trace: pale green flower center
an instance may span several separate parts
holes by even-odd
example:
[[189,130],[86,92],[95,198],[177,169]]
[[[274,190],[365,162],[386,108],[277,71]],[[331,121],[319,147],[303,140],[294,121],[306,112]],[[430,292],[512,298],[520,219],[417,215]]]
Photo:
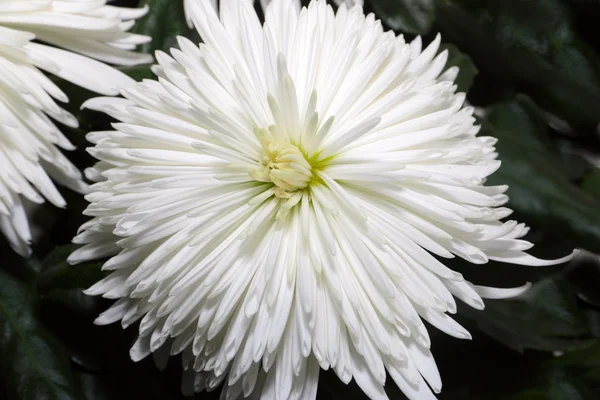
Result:
[[269,138],[263,137],[263,156],[259,166],[256,170],[252,172],[252,177],[258,181],[267,182],[271,182],[276,186],[275,191],[275,195],[280,198],[290,198],[294,193],[307,187],[313,177],[313,170],[311,165],[298,147],[292,144],[273,140]]

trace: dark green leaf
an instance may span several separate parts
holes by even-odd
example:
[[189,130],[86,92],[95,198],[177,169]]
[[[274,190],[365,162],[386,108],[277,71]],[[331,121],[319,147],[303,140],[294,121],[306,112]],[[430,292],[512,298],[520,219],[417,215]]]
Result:
[[551,154],[561,164],[561,168],[566,178],[573,182],[578,182],[588,172],[595,169],[581,154],[571,141],[560,137],[552,133],[548,126],[552,127],[556,122],[552,115],[545,111],[536,104],[527,96],[521,94],[514,96],[521,107],[528,116],[529,122],[522,118],[516,121],[523,130],[527,129],[532,140],[529,142],[541,151]]
[[152,37],[152,42],[142,45],[142,51],[152,54],[157,50],[161,50],[167,52],[172,48],[177,46],[176,36],[185,36],[192,39],[197,42],[199,40],[196,32],[188,27],[184,16],[183,1],[163,0],[142,0],[139,6],[148,5],[150,9],[149,13],[142,19],[138,21],[132,31],[139,34],[147,35]]
[[[554,399],[559,400],[571,400],[570,393],[579,396],[574,398],[592,399],[596,397],[587,397],[595,384],[582,378],[582,373],[592,371],[588,367],[575,369],[568,365],[559,364],[560,357],[551,353],[528,350],[523,353],[507,350],[507,348],[477,331],[470,321],[460,321],[473,334],[473,340],[469,341],[457,340],[444,334],[436,334],[435,328],[429,330],[432,335],[432,350],[443,379],[444,387],[439,400],[511,400],[515,399],[528,400]],[[460,315],[465,310],[458,310]]]
[[[587,252],[582,252],[564,271],[564,275],[568,282],[576,288],[580,299],[600,311],[600,291],[598,291],[598,286],[600,282],[600,257],[595,254]],[[600,323],[597,327],[600,328]]]
[[[564,168],[563,170],[570,181],[578,183],[592,170],[596,170],[581,154],[580,150],[574,146],[572,141],[564,139],[555,141],[556,146],[559,153],[560,161]],[[582,187],[583,191],[587,189]]]
[[38,279],[38,288],[42,293],[46,293],[56,289],[86,289],[107,275],[101,269],[101,262],[86,263],[73,266],[66,262],[67,257],[79,246],[75,245],[66,245],[57,248],[49,254],[42,266],[42,270]]
[[6,239],[0,234],[0,254],[2,259],[0,264],[0,268],[16,277],[22,281],[28,283],[35,282],[40,268],[40,262],[34,258],[26,259],[20,256],[11,249]]
[[95,318],[102,310],[99,305],[97,298],[86,296],[83,291],[107,275],[101,268],[102,262],[90,262],[73,266],[66,262],[67,257],[79,246],[71,244],[57,247],[49,254],[43,262],[37,282],[37,287],[45,304],[59,305],[80,315]]
[[462,52],[453,44],[442,44],[440,47],[440,52],[444,50],[448,50],[448,56],[447,67],[456,66],[460,69],[460,71],[455,82],[458,88],[457,92],[468,92],[478,72],[478,70],[469,56]]
[[526,349],[535,349],[549,351],[577,349],[588,345],[593,341],[592,332],[584,313],[577,304],[577,293],[559,276],[539,281],[524,295],[512,300],[486,300],[486,309],[480,312],[465,308],[464,313],[477,322],[478,328],[516,351],[522,352]]
[[571,14],[560,0],[534,1],[508,0],[504,1],[488,0],[484,1],[462,0],[438,1],[438,22],[444,38],[456,44],[471,56],[480,70],[490,81],[500,85],[506,90],[514,87],[532,96],[536,102],[549,111],[570,122],[580,124],[597,124],[600,113],[600,56],[579,39]]
[[503,398],[507,400],[594,400],[598,398],[598,394],[573,371],[563,368],[555,362],[549,362],[534,369],[536,373],[531,382],[524,387],[530,387],[518,393]]
[[494,136],[499,139],[496,146],[503,166],[489,178],[490,184],[509,184],[508,194],[511,200],[509,206],[515,210],[522,219],[537,228],[549,232],[557,232],[574,247],[582,247],[591,251],[600,252],[600,217],[596,200],[569,180],[569,174],[565,173],[567,166],[563,165],[558,154],[543,141],[545,127],[543,122],[538,119],[524,100],[520,100],[497,105],[489,109],[483,123],[482,135]]
[[434,0],[371,0],[371,4],[378,18],[385,22],[388,26],[394,30],[412,34],[426,34],[430,30],[435,18],[435,7]]
[[156,76],[152,73],[150,65],[141,65],[143,66],[122,67],[118,69],[123,72],[138,82],[139,82],[145,79],[156,79]]
[[600,367],[600,340],[595,342],[592,346],[579,350],[566,353],[557,359],[557,363],[562,365],[580,368]]
[[8,400],[73,400],[82,398],[77,382],[73,380],[68,356],[57,341],[38,321],[35,314],[35,299],[33,291],[28,287],[11,276],[0,270],[0,380],[7,393]]
[[584,178],[581,186],[583,190],[592,195],[596,199],[600,202],[600,168],[594,168],[589,171]]

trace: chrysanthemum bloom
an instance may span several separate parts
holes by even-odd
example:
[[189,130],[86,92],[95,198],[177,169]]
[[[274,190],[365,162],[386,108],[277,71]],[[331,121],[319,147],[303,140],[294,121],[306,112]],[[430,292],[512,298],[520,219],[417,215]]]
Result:
[[135,362],[154,352],[159,360],[182,353],[185,393],[213,389],[224,382],[225,398],[315,399],[319,370],[332,368],[344,383],[353,379],[371,399],[385,399],[386,371],[410,399],[431,399],[442,388],[423,319],[454,337],[468,339],[470,334],[446,314],[456,312],[455,296],[474,308],[483,309],[483,298],[504,298],[520,294],[527,288],[503,289],[475,286],[434,258],[460,257],[477,265],[493,260],[528,265],[548,265],[569,260],[541,261],[524,252],[533,245],[520,239],[528,230],[522,223],[501,220],[509,215],[505,186],[484,186],[485,178],[499,168],[492,137],[478,137],[471,108],[462,108],[465,97],[453,84],[457,68],[445,70],[446,52],[437,55],[439,37],[423,51],[419,37],[409,44],[401,37],[385,31],[373,15],[364,15],[361,7],[340,6],[336,13],[325,1],[313,1],[307,9],[290,0],[275,0],[266,8],[263,26],[248,1],[221,1],[220,17],[208,1],[188,0],[188,13],[204,41],[199,46],[179,37],[179,50],[156,54],[158,81],[145,81],[123,92],[125,98],[97,98],[86,105],[121,120],[111,131],[89,133],[92,154],[101,161],[88,173],[99,182],[92,186],[87,214],[94,217],[73,241],[85,245],[70,256],[72,264],[112,255],[103,268],[114,272],[86,292],[120,300],[95,320],[99,325],[120,321],[124,328],[141,319],[138,339],[130,353]]
[[58,207],[63,207],[65,202],[51,180],[77,191],[86,189],[80,173],[59,150],[74,148],[48,117],[74,128],[78,123],[75,117],[59,107],[54,99],[67,103],[68,98],[42,71],[48,72],[85,88],[106,95],[117,95],[122,87],[136,83],[125,75],[95,59],[114,64],[129,65],[152,62],[151,56],[129,52],[138,44],[148,41],[149,37],[127,33],[135,20],[146,13],[147,9],[128,9],[104,5],[106,1],[70,0],[0,0],[0,229],[14,249],[23,256],[29,254],[30,230],[22,199],[41,204],[45,198]]

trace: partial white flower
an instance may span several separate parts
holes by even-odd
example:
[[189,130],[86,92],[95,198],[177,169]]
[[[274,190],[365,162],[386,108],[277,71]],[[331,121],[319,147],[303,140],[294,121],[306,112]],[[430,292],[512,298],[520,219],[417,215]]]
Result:
[[111,131],[89,133],[90,153],[101,161],[87,175],[95,179],[86,214],[95,217],[83,226],[74,243],[86,244],[69,257],[71,263],[112,256],[102,267],[113,272],[86,292],[119,300],[96,320],[99,325],[120,321],[124,328],[140,320],[139,337],[130,354],[135,362],[153,353],[162,364],[169,356],[182,353],[185,393],[214,389],[223,382],[224,398],[315,399],[319,370],[332,368],[344,383],[353,379],[371,399],[385,399],[386,371],[410,399],[433,399],[442,382],[430,350],[430,338],[422,319],[456,338],[470,339],[469,333],[446,314],[456,312],[455,296],[476,309],[484,308],[483,298],[508,298],[524,292],[528,286],[510,289],[474,286],[435,258],[459,257],[479,265],[492,260],[535,266],[566,262],[571,256],[549,262],[525,254],[532,244],[520,239],[529,229],[515,221],[500,221],[508,216],[506,186],[485,186],[485,178],[499,167],[492,137],[478,137],[472,108],[461,108],[466,95],[455,92],[456,67],[444,71],[447,52],[437,55],[440,37],[422,51],[420,37],[410,43],[384,30],[373,15],[364,15],[361,7],[340,6],[336,14],[324,1],[312,1],[307,9],[290,0],[275,0],[267,7],[263,26],[249,1],[220,1],[220,17],[208,1],[187,0],[188,13],[204,41],[199,46],[179,37],[179,49],[156,53],[158,81],[145,81],[123,92],[125,98],[95,98],[85,105],[120,120]]
[[87,89],[106,95],[117,95],[120,89],[135,84],[131,78],[95,59],[114,64],[129,65],[152,62],[152,56],[131,52],[137,44],[148,42],[149,37],[128,33],[135,20],[146,13],[148,9],[129,9],[105,5],[105,0],[3,0],[0,4],[0,229],[16,252],[28,256],[31,233],[22,200],[43,204],[45,198],[58,207],[65,207],[65,202],[51,180],[80,192],[86,189],[79,172],[57,148],[69,150],[74,148],[62,134],[49,117],[73,128],[79,124],[75,117],[58,106],[54,100],[67,102],[68,98],[42,71],[48,72]]
[[[188,12],[189,4],[198,0],[183,0],[185,16],[189,26],[192,28],[193,26],[193,22],[190,13]],[[335,4],[339,7],[344,2],[348,7],[356,5],[363,6],[364,4],[364,0],[334,0]],[[260,4],[264,11],[271,1],[271,0],[260,0]],[[209,1],[215,9],[219,9],[218,8],[217,0],[203,0],[205,1]],[[232,4],[240,0],[222,0],[226,7],[229,6],[226,4],[233,2]],[[248,4],[253,4],[255,0],[241,0],[250,3]],[[299,2],[294,0],[298,7]]]
[[342,3],[346,3],[347,6],[353,6],[357,5],[362,7],[364,4],[364,0],[334,0],[334,1],[338,6],[342,4]]

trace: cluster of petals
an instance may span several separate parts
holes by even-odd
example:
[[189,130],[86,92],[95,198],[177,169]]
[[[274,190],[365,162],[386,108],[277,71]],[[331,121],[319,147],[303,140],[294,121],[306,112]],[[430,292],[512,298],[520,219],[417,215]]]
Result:
[[377,19],[357,5],[334,8],[322,0],[313,0],[306,8],[291,0],[266,1],[262,24],[251,1],[221,0],[218,11],[208,0],[185,0],[187,15],[203,39],[199,45],[180,37],[177,50],[156,53],[158,81],[147,80],[123,91],[124,98],[103,97],[90,100],[85,106],[116,118],[114,130],[89,133],[90,153],[100,161],[86,174],[94,180],[86,214],[92,217],[73,241],[83,245],[68,258],[71,263],[109,257],[102,269],[112,272],[86,292],[118,300],[95,321],[100,325],[120,321],[125,328],[139,321],[139,335],[129,354],[136,361],[153,354],[159,365],[180,354],[184,370],[183,388],[186,394],[223,386],[223,398],[315,399],[320,369],[332,369],[345,384],[353,379],[371,399],[387,399],[384,388],[388,375],[411,400],[433,399],[442,386],[424,321],[454,337],[466,339],[471,335],[448,315],[457,312],[455,297],[478,310],[484,308],[483,298],[506,298],[522,294],[528,286],[506,289],[473,285],[442,262],[455,256],[478,265],[491,260],[533,266],[561,263],[570,259],[540,260],[526,253],[532,244],[522,239],[529,228],[510,219],[505,186],[486,186],[486,178],[500,166],[492,137],[479,136],[472,108],[464,106],[465,94],[456,92],[457,67],[446,68],[447,52],[439,52],[439,36],[425,50],[419,37],[407,44],[404,38],[385,31]]
[[21,255],[28,255],[30,251],[31,231],[26,213],[27,203],[40,204],[46,199],[57,207],[65,207],[65,201],[55,186],[53,181],[79,192],[85,191],[86,187],[77,168],[58,149],[72,150],[72,146],[52,120],[70,127],[78,127],[78,120],[55,102],[68,102],[68,98],[46,73],[62,78],[86,89],[105,95],[117,95],[120,89],[135,84],[131,78],[104,63],[130,65],[152,62],[152,56],[131,52],[136,46],[151,39],[146,36],[128,33],[135,20],[147,12],[146,8],[130,9],[106,5],[106,0],[1,0],[0,5],[0,230],[7,238],[11,246]]

